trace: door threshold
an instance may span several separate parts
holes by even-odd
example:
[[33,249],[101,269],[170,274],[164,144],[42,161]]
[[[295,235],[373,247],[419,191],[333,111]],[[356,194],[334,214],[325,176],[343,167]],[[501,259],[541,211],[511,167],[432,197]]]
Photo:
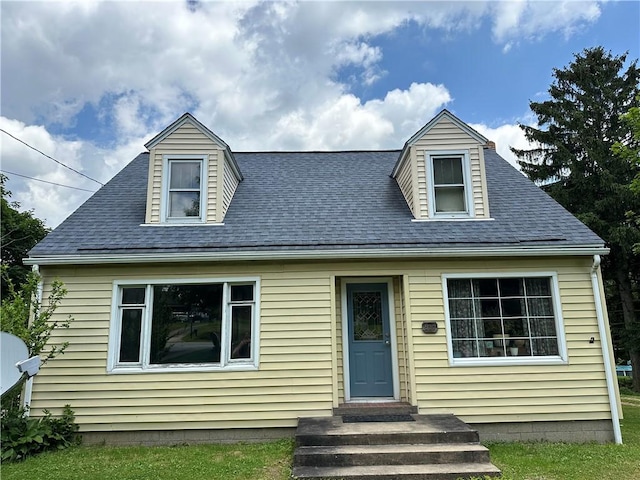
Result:
[[356,397],[349,400],[345,401],[346,404],[355,403],[353,404],[370,403],[396,403],[400,402],[400,401],[391,397]]

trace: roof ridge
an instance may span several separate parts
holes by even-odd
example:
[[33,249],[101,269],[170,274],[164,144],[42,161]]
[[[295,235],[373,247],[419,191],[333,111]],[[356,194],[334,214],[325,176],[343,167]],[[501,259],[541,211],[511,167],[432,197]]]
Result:
[[353,150],[276,150],[254,151],[235,151],[234,154],[288,154],[311,153],[323,154],[338,153],[397,153],[401,152],[401,149],[386,149],[374,150],[357,149]]

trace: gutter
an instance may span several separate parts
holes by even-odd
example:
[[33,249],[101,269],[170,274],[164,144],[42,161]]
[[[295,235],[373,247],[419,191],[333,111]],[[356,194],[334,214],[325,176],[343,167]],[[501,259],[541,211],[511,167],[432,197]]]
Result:
[[346,259],[382,259],[437,258],[464,257],[540,256],[594,255],[607,254],[609,249],[599,245],[559,248],[547,247],[491,247],[469,248],[384,248],[352,249],[346,248],[336,249],[271,250],[196,252],[183,253],[179,252],[167,253],[84,254],[37,256],[24,259],[23,263],[29,265],[74,265],[136,263],[170,263],[233,261],[327,260]]
[[613,376],[612,361],[609,350],[609,344],[605,321],[604,310],[600,290],[598,275],[600,268],[601,259],[599,255],[594,255],[593,265],[591,271],[591,278],[596,310],[598,326],[606,379],[615,443],[622,444],[622,438],[616,391],[614,382],[618,380]]

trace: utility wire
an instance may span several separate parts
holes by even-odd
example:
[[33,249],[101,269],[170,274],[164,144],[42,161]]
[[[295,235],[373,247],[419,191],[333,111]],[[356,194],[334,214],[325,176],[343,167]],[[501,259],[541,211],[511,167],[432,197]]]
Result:
[[68,166],[54,158],[48,155],[11,134],[3,129],[0,128],[0,131],[4,133],[12,138],[44,156],[52,160],[58,164],[78,174],[103,186],[103,183],[91,177],[90,177],[83,173]]
[[92,193],[96,191],[93,190],[85,189],[83,188],[66,185],[61,184],[44,180],[20,174],[14,172],[10,172],[4,169],[2,172],[8,175],[13,175],[21,177],[28,179],[45,183],[61,187],[69,188],[73,189]]

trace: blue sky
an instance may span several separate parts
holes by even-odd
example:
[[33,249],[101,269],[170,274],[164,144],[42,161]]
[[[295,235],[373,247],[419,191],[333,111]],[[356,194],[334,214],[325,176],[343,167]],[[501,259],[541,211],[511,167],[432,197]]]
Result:
[[[104,183],[144,148],[143,144],[184,112],[189,110],[237,151],[401,148],[405,140],[445,107],[498,144],[498,152],[513,162],[508,146],[527,146],[517,123],[534,124],[528,101],[545,99],[554,68],[563,68],[583,49],[600,45],[618,56],[627,51],[629,60],[640,57],[640,1],[394,2],[299,2],[97,1],[1,2],[2,55],[0,128],[91,177]],[[91,194],[9,175],[8,187],[22,206],[55,227]],[[2,170],[70,186],[95,190],[99,185],[51,161],[0,132]]]

